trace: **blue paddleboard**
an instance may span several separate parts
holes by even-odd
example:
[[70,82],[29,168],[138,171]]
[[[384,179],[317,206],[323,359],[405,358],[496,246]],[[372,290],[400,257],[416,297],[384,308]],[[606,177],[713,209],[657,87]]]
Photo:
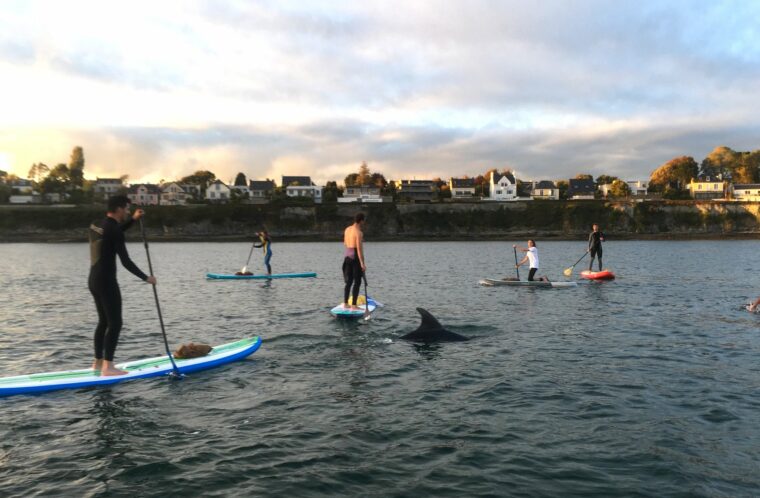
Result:
[[[98,372],[92,369],[87,369],[53,372],[0,378],[0,397],[18,394],[29,394],[62,389],[69,389],[113,384],[129,380],[159,376],[171,373],[173,368],[167,355],[118,364],[117,368],[128,371],[126,375],[101,377]],[[178,370],[184,374],[212,368],[242,359],[254,353],[261,346],[261,340],[258,336],[214,347],[206,356],[189,359],[175,359]]]
[[260,280],[273,279],[296,278],[313,278],[318,275],[314,272],[305,272],[303,273],[289,273],[266,275],[267,274],[247,275],[224,274],[212,273],[207,273],[206,278],[209,279],[238,280]]
[[383,305],[371,298],[368,297],[367,304],[361,304],[356,307],[359,309],[352,309],[344,307],[342,303],[331,309],[330,313],[334,316],[340,318],[346,318],[351,319],[360,318],[365,315],[365,310],[368,310],[371,315],[378,307],[382,307]]

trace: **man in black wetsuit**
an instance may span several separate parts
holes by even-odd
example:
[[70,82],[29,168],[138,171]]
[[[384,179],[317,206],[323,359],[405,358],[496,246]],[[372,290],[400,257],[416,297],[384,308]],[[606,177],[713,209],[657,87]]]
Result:
[[592,267],[595,257],[598,257],[598,261],[599,271],[602,271],[602,243],[604,240],[604,234],[600,232],[598,224],[593,224],[592,229],[594,230],[589,234],[588,249],[590,254],[589,271],[592,271]]
[[109,198],[106,217],[102,220],[91,224],[89,230],[89,238],[91,265],[88,281],[88,287],[94,298],[98,316],[98,322],[94,337],[95,358],[92,368],[100,372],[101,376],[123,375],[128,372],[114,368],[113,360],[122,324],[122,304],[120,291],[116,275],[116,256],[118,255],[123,266],[140,279],[154,285],[156,284],[156,278],[143,273],[129,257],[125,244],[124,231],[144,214],[140,208],[136,211],[133,218],[129,219],[130,200],[126,196],[118,195]]

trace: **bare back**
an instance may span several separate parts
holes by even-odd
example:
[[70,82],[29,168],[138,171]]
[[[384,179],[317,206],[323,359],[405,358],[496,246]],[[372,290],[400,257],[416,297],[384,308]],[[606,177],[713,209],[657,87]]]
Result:
[[363,234],[359,227],[355,224],[353,224],[345,229],[344,234],[344,245],[347,249],[346,253],[352,252],[359,258],[360,262],[364,262],[363,253]]

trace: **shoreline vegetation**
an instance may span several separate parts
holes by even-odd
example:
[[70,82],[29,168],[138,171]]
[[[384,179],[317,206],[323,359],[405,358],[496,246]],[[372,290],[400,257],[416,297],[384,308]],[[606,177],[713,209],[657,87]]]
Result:
[[[650,201],[646,202],[589,200],[585,201],[525,201],[478,203],[457,202],[426,204],[299,204],[163,206],[147,207],[144,220],[149,237],[155,242],[250,241],[258,230],[266,229],[279,241],[329,242],[342,240],[342,233],[356,212],[361,210],[367,214],[367,241],[452,241],[541,239],[546,240],[585,240],[593,222],[599,223],[610,240],[675,240],[732,238],[739,239],[760,239],[760,202],[688,201]],[[0,211],[0,242],[83,242],[87,240],[87,226],[104,215],[104,206],[4,206]],[[139,241],[139,231],[129,230],[127,240]]]

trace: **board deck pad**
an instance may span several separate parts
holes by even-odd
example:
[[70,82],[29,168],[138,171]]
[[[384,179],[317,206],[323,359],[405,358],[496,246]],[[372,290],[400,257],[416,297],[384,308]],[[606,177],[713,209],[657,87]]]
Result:
[[[114,384],[124,381],[165,375],[174,371],[167,355],[156,357],[117,364],[117,368],[128,371],[126,375],[101,377],[98,372],[92,369],[84,369],[34,374],[0,378],[0,397],[16,394],[28,394],[56,390]],[[216,367],[245,358],[255,352],[261,345],[261,337],[253,337],[217,346],[205,356],[191,359],[175,359],[178,370],[183,374]]]
[[315,272],[304,272],[300,273],[287,273],[267,275],[265,274],[243,275],[212,273],[206,273],[206,279],[237,280],[263,280],[274,279],[297,278],[314,278],[318,276]]
[[557,288],[574,287],[578,286],[577,282],[563,281],[521,281],[515,280],[493,279],[486,278],[480,281],[479,284],[485,286],[503,286],[526,287]]
[[368,306],[368,309],[370,314],[374,312],[378,307],[382,307],[382,304],[370,297],[367,302],[367,304],[361,304],[357,306],[359,308],[353,310],[343,307],[343,302],[331,309],[330,313],[334,316],[341,318],[359,318],[363,317]]

